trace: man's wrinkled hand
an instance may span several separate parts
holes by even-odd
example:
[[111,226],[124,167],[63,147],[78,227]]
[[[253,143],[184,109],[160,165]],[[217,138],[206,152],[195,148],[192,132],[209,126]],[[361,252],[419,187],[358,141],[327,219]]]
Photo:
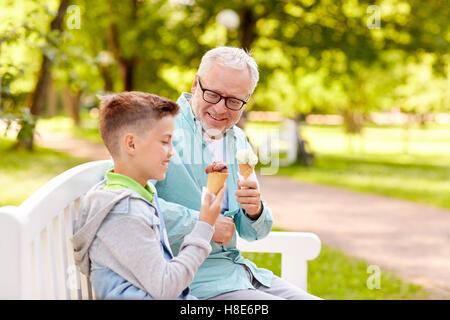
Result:
[[223,246],[227,246],[229,244],[233,237],[235,230],[234,222],[232,218],[229,217],[219,216],[216,221],[215,224],[215,231],[213,235],[212,240],[218,244]]
[[241,208],[246,212],[248,216],[253,219],[257,219],[262,212],[261,195],[257,185],[257,182],[252,180],[238,180],[238,189],[235,191],[236,199],[241,205]]

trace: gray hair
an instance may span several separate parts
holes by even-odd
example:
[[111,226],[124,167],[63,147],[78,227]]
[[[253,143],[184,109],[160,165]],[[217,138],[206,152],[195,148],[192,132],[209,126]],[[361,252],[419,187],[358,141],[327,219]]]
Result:
[[202,58],[200,65],[198,69],[198,73],[200,76],[204,76],[213,64],[215,62],[223,66],[229,67],[234,69],[241,70],[248,68],[250,74],[251,80],[251,87],[250,94],[253,93],[259,80],[259,73],[257,64],[250,54],[243,49],[234,47],[221,46],[210,50],[206,52]]

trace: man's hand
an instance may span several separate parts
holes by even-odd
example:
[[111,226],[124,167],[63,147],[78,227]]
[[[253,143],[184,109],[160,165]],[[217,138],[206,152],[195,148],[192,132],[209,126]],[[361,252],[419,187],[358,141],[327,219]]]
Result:
[[257,219],[262,212],[262,207],[260,193],[256,181],[248,180],[238,180],[238,189],[235,191],[236,199],[241,205],[241,208],[246,212],[249,217],[253,219]]
[[224,246],[228,245],[232,239],[235,231],[235,228],[233,219],[229,217],[219,216],[216,221],[215,224],[215,231],[213,235],[212,240],[218,244]]

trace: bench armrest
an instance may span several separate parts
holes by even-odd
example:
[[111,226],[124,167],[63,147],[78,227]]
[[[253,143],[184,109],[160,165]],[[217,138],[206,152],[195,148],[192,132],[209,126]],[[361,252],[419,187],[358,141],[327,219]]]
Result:
[[307,291],[307,261],[315,259],[319,255],[321,248],[321,242],[317,235],[312,233],[298,232],[287,232],[271,231],[268,236],[260,240],[249,242],[238,237],[237,246],[241,251],[248,252],[258,252],[281,253],[281,277],[285,280]]

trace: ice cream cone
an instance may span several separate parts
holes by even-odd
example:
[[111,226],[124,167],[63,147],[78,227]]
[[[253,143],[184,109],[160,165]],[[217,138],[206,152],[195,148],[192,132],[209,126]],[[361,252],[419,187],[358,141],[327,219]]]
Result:
[[230,173],[212,172],[208,174],[207,187],[208,190],[215,195],[218,193],[224,184]]
[[247,179],[253,172],[253,166],[252,168],[249,164],[245,164],[245,163],[243,164],[238,164],[239,166],[239,171],[240,175],[244,177],[244,179]]

